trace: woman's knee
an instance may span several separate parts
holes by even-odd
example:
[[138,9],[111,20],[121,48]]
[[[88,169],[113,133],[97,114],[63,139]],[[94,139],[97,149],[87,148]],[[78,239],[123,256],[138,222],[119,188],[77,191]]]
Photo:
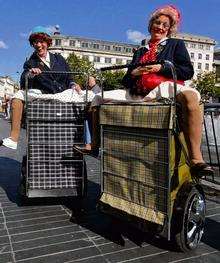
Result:
[[198,96],[195,92],[191,91],[186,91],[179,94],[181,96],[177,96],[177,101],[181,103],[183,107],[187,109],[187,111],[194,111],[199,109],[199,101]]
[[23,101],[19,99],[15,98],[12,100],[11,106],[12,110],[21,109],[23,109]]

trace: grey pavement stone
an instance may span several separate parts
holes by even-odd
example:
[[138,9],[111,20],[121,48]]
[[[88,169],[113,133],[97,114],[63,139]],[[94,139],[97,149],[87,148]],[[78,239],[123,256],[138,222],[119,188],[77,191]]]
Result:
[[56,228],[52,228],[41,231],[36,231],[32,232],[22,233],[11,235],[11,238],[12,242],[18,242],[35,239],[40,238],[46,238],[51,236],[62,235],[62,234],[64,235],[70,233],[75,233],[82,232],[82,229],[77,225],[69,225],[65,226]]
[[76,251],[72,253],[74,254],[78,254],[77,253],[83,250],[83,248],[94,247],[94,245],[91,241],[87,240],[79,240],[75,241],[72,241],[61,243],[56,244],[56,240],[55,243],[55,244],[33,248],[26,250],[23,249],[19,251],[15,251],[15,254],[16,260],[20,260],[28,258],[34,258],[40,256],[38,255],[44,256],[48,256],[52,254],[65,253],[65,251],[69,252],[70,251]]
[[18,251],[19,250],[32,248],[36,247],[47,246],[52,245],[56,243],[63,243],[72,241],[77,240],[88,239],[86,234],[82,231],[80,232],[75,232],[58,235],[54,235],[49,237],[38,237],[34,239],[17,242],[13,242],[13,247],[14,251]]
[[8,262],[13,263],[11,262],[15,263],[14,262],[13,258],[12,253],[0,253],[0,262],[5,263],[10,263]]
[[91,246],[91,247],[82,248],[77,250],[67,251],[66,252],[64,251],[60,253],[56,253],[51,255],[47,255],[43,256],[41,255],[37,258],[32,258],[34,257],[24,260],[26,261],[19,261],[19,263],[62,263],[70,261],[76,261],[77,259],[80,260],[84,258],[89,258],[90,256],[99,255],[100,252],[99,251],[95,246]]

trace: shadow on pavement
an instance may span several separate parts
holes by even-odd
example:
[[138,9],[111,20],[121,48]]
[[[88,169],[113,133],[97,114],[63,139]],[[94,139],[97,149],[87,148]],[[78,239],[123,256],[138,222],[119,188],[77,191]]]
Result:
[[0,157],[0,186],[5,192],[6,193],[8,198],[11,202],[16,203],[18,202],[18,189],[20,181],[20,175],[21,163],[13,159],[5,157]]
[[217,250],[220,250],[220,237],[219,239],[220,233],[220,223],[209,218],[206,218],[206,222],[205,231],[203,236],[202,241],[203,242],[209,246]]
[[126,246],[126,240],[129,240],[139,247],[147,243],[162,249],[165,249],[171,251],[177,251],[175,247],[169,242],[165,239],[154,234],[149,232],[143,232],[139,230],[132,225],[128,223],[115,218],[109,215],[104,214],[97,209],[97,205],[100,194],[100,185],[91,181],[88,181],[88,197],[84,199],[82,206],[83,207],[82,211],[77,214],[77,212],[71,204],[68,208],[73,211],[72,212],[71,222],[79,224],[82,227],[100,236],[121,246]]

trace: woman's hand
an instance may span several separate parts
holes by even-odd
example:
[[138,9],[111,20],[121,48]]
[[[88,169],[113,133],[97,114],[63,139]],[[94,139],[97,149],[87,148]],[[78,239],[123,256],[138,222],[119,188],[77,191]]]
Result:
[[31,68],[29,71],[31,74],[35,76],[36,75],[38,75],[42,73],[42,70],[39,68]]
[[79,84],[75,83],[76,84],[72,85],[72,87],[75,91],[76,90],[77,93],[80,94],[82,90]]
[[131,75],[135,76],[139,76],[143,74],[156,73],[160,71],[162,66],[160,65],[162,64],[157,64],[153,65],[148,65],[143,67],[139,66],[141,67],[138,67],[131,72]]

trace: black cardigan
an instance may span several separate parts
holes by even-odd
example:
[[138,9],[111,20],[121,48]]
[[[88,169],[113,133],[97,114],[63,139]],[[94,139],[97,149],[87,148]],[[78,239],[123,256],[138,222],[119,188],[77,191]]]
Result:
[[[160,44],[158,48],[160,51],[158,52],[156,60],[159,61],[163,60],[167,60],[171,61],[174,65],[176,69],[177,77],[178,80],[182,80],[184,81],[192,78],[194,73],[193,67],[191,63],[189,55],[184,43],[184,41],[179,39],[169,38],[164,41]],[[140,94],[135,85],[138,77],[131,77],[131,71],[136,67],[131,65],[137,64],[141,58],[148,50],[146,47],[141,47],[135,51],[131,64],[127,72],[122,81],[123,85],[128,89],[131,95],[141,95],[145,96],[147,94]],[[167,65],[165,63],[162,68],[158,73],[158,74],[163,76],[167,78],[172,78],[171,68]]]
[[[73,81],[72,77],[68,74],[54,74],[50,73],[52,74],[40,74],[29,80],[28,87],[28,88],[39,89],[43,92],[41,93],[49,94],[53,94],[64,91],[65,89],[69,88]],[[25,62],[23,66],[24,70],[21,76],[20,83],[21,88],[24,89],[25,87],[25,74],[29,69],[34,68],[39,68],[43,71],[70,71],[70,69],[67,63],[63,57],[61,56],[62,55],[49,53],[50,57],[50,68],[45,64],[43,63],[36,53],[33,53],[29,59]]]

